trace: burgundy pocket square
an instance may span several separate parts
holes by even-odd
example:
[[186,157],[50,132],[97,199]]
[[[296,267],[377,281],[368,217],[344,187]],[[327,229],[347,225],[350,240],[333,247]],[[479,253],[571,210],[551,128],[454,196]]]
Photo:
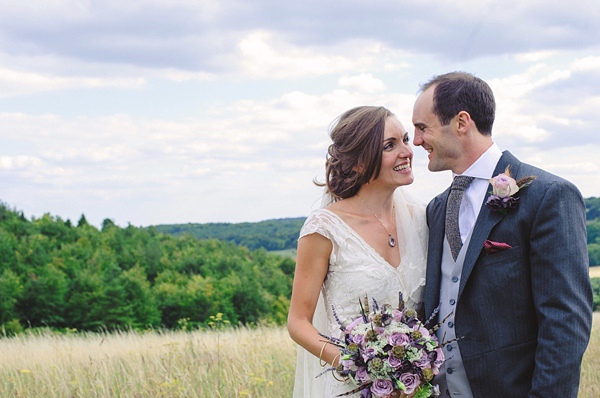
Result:
[[501,242],[495,242],[490,240],[486,240],[484,243],[484,248],[486,252],[486,254],[490,254],[508,249],[513,248],[509,244]]

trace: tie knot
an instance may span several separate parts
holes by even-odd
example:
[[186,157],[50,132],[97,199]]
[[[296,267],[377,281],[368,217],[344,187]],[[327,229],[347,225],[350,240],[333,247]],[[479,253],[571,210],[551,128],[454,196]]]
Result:
[[474,177],[464,176],[456,176],[453,181],[452,183],[451,190],[459,190],[464,191],[474,179]]

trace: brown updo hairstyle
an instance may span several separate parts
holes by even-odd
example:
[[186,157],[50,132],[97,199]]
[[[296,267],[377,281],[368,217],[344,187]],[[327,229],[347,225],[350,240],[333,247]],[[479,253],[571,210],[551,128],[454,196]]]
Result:
[[360,106],[347,111],[339,117],[330,133],[333,143],[329,146],[326,164],[326,180],[325,184],[329,193],[333,196],[335,201],[356,195],[362,185],[379,176],[381,165],[385,124],[386,119],[394,114],[384,107],[366,106]]

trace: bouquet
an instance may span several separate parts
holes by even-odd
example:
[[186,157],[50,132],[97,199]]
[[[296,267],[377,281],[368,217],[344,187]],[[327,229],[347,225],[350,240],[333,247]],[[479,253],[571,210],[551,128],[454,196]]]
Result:
[[341,352],[339,366],[327,370],[355,383],[358,388],[338,396],[345,396],[361,391],[360,398],[388,398],[393,392],[398,391],[416,398],[434,397],[439,395],[439,388],[430,383],[434,376],[439,373],[439,369],[444,361],[444,355],[434,333],[438,325],[429,331],[418,318],[415,309],[405,309],[401,293],[399,309],[394,309],[389,305],[379,306],[373,298],[373,311],[369,312],[367,298],[364,307],[361,301],[361,316],[342,323],[335,315],[343,334],[340,339],[324,336],[326,341],[339,347]]

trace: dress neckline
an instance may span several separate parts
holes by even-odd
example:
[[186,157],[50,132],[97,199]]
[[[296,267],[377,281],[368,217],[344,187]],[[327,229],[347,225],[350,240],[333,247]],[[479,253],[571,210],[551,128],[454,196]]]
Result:
[[399,250],[400,261],[397,266],[394,266],[390,263],[376,250],[357,232],[346,222],[336,213],[328,209],[324,208],[320,209],[327,212],[333,215],[337,219],[353,234],[360,239],[361,242],[368,248],[384,263],[395,270],[399,270],[402,263],[403,258],[400,254],[400,249],[397,245],[398,252]]

